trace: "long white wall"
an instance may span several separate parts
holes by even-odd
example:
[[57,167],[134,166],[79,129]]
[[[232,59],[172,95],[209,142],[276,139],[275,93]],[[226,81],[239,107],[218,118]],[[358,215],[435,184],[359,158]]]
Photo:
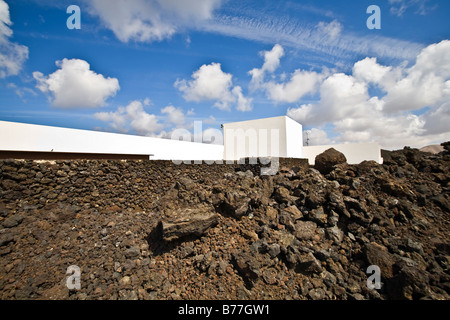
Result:
[[[76,153],[120,154],[151,155],[150,159],[159,160],[206,160],[210,161],[223,160],[238,160],[243,157],[260,157],[271,156],[293,158],[307,158],[310,164],[314,165],[315,157],[329,148],[334,148],[345,155],[349,164],[357,164],[365,160],[373,160],[381,164],[383,162],[380,146],[376,143],[344,144],[316,146],[302,146],[302,126],[291,119],[284,116],[272,118],[224,124],[224,145],[218,145],[120,134],[37,125],[0,121],[0,150],[9,151],[59,152]],[[233,135],[227,134],[227,130],[241,130]],[[239,149],[237,145],[245,141],[244,148]],[[253,130],[254,135],[250,134],[245,135]],[[253,147],[248,145],[253,140]],[[264,135],[266,139],[261,139]]]
[[354,143],[350,144],[339,144],[333,145],[311,146],[303,146],[303,158],[308,158],[310,165],[314,165],[316,156],[330,148],[333,148],[338,151],[343,153],[346,157],[349,164],[358,164],[366,160],[371,160],[375,161],[380,164],[382,164],[383,160],[381,156],[381,150],[380,146],[376,143]]
[[154,155],[149,158],[156,160],[223,160],[224,147],[220,145],[205,144],[148,137],[74,129],[0,121],[0,150],[9,151],[61,152],[78,153],[123,154],[150,155]]

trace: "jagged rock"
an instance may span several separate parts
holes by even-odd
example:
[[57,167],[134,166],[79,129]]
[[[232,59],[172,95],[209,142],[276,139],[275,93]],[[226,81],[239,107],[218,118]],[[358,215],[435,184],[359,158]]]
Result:
[[3,226],[6,228],[10,228],[14,227],[18,225],[22,222],[24,218],[22,215],[18,214],[11,216],[3,221]]
[[326,230],[328,236],[334,243],[339,244],[342,242],[344,235],[343,231],[336,226],[332,226],[334,227],[328,228]]
[[431,292],[429,285],[430,280],[427,272],[410,265],[401,258],[394,266],[398,271],[394,278],[389,281],[386,285],[387,286],[386,290],[390,298],[395,299],[405,299],[409,300],[418,299],[428,296]]
[[0,217],[7,217],[9,214],[10,210],[6,208],[4,204],[2,203],[0,203]]
[[131,259],[135,258],[140,255],[140,250],[137,248],[133,246],[129,248],[124,253],[127,258]]
[[266,217],[270,220],[268,221],[274,221],[276,220],[278,215],[278,211],[276,209],[272,207],[268,207],[265,213]]
[[284,187],[277,187],[279,188],[275,189],[274,195],[274,199],[281,203],[289,203],[292,199],[289,190]]
[[395,264],[396,260],[394,256],[390,254],[386,248],[374,243],[370,243],[365,245],[364,250],[364,255],[366,260],[369,265],[375,265],[379,267],[381,272],[381,277],[387,279],[392,278],[394,274],[393,265]]
[[157,228],[158,228],[163,240],[170,241],[186,237],[193,236],[197,237],[202,235],[210,228],[218,224],[218,216],[216,212],[207,207],[199,207],[197,208],[182,208],[172,212],[170,214],[166,213],[166,216],[170,216],[170,219],[160,221]]
[[304,252],[299,251],[298,248],[291,245],[283,250],[284,254],[288,267],[294,270],[298,273],[303,273],[301,274],[309,275],[315,273],[321,273],[323,270],[320,262],[317,260],[312,252],[307,252],[306,247]]
[[14,238],[10,232],[1,232],[4,230],[0,230],[0,248],[1,247],[6,245],[14,240]]
[[314,209],[308,213],[308,219],[322,226],[326,224],[328,219],[328,217],[324,211],[324,208],[322,207],[318,207],[320,208]]
[[295,221],[300,219],[303,218],[303,214],[302,213],[297,207],[298,206],[291,206],[281,209],[281,213],[286,213],[291,216],[292,221],[295,222]]
[[239,191],[229,191],[225,193],[224,198],[217,207],[219,212],[239,218],[247,214],[249,210],[249,204],[251,200],[245,192]]
[[300,272],[306,274],[310,274],[315,273],[319,274],[323,271],[322,267],[320,263],[314,256],[312,253],[308,253],[304,254],[300,254],[299,259],[295,268],[297,272]]
[[272,258],[274,258],[280,254],[281,250],[281,248],[279,244],[275,243],[268,246],[267,251],[271,257]]
[[331,172],[333,170],[334,166],[339,164],[346,163],[347,161],[346,157],[342,153],[338,151],[333,148],[331,148],[316,156],[315,161],[315,166],[314,166],[319,172],[323,174],[327,174]]
[[312,239],[315,234],[317,228],[317,224],[311,221],[298,221],[295,223],[294,230],[294,236],[301,240],[308,240]]
[[264,270],[262,274],[262,277],[266,284],[272,285],[276,283],[277,282],[276,275],[277,277],[277,273],[275,269],[271,268]]
[[236,269],[242,277],[246,280],[255,280],[260,274],[260,264],[250,252],[235,251],[232,255],[232,262]]

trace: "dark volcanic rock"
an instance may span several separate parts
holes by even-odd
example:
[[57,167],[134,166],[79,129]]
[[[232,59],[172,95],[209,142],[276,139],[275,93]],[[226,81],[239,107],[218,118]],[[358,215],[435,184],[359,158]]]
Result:
[[[450,300],[450,239],[449,193],[450,161],[447,150],[434,155],[410,148],[386,152],[385,164],[370,162],[353,165],[334,161],[329,174],[324,174],[293,159],[280,159],[280,170],[275,176],[260,176],[260,165],[242,164],[175,164],[170,161],[132,161],[100,160],[48,161],[0,160],[0,300],[25,299],[111,300],[124,299],[158,300],[219,299],[225,300],[338,299],[435,299]],[[81,290],[69,290],[66,285],[68,267],[76,265],[81,269]],[[367,288],[367,269],[371,264],[380,267],[382,287],[378,290]]]
[[185,237],[195,236],[197,237],[202,235],[210,228],[218,224],[218,216],[216,212],[205,206],[206,207],[192,208],[183,208],[165,214],[171,217],[159,222],[158,228],[160,228],[162,240],[171,241]]
[[10,228],[14,227],[18,225],[22,222],[24,218],[22,215],[17,214],[12,216],[11,216],[3,221],[3,226],[6,228]]
[[298,239],[303,240],[308,240],[312,239],[315,234],[317,228],[317,224],[311,221],[298,221],[295,223],[295,227],[294,234]]
[[381,272],[381,276],[384,278],[389,279],[393,277],[394,273],[393,268],[393,264],[394,266],[396,260],[394,256],[390,254],[386,248],[376,244],[366,244],[364,250],[364,255],[366,260],[369,265],[375,265],[379,267]]
[[327,174],[331,172],[333,170],[334,166],[340,164],[348,162],[345,156],[345,155],[338,151],[333,148],[331,148],[316,156],[315,161],[315,166],[314,166],[317,170],[323,174]]

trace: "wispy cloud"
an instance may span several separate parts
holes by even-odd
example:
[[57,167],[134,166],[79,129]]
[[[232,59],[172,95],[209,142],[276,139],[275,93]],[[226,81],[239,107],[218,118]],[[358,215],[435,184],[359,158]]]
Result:
[[389,4],[391,4],[390,13],[401,17],[407,10],[411,8],[415,8],[414,14],[426,15],[437,8],[437,5],[429,5],[427,0],[389,0]]
[[344,59],[353,59],[357,56],[374,56],[382,58],[389,58],[399,60],[413,60],[424,46],[417,43],[381,36],[364,36],[349,32],[336,20],[329,22],[321,22],[317,24],[310,24],[299,21],[293,18],[288,18],[279,16],[261,15],[257,18],[253,17],[222,15],[216,15],[214,19],[202,25],[202,30],[270,44],[277,43],[287,47],[308,51],[312,54],[321,56],[323,60],[334,63]]

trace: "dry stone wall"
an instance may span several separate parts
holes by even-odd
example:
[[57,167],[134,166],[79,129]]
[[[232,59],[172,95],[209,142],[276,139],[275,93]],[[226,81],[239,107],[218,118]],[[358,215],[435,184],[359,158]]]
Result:
[[[0,299],[350,299],[450,299],[450,221],[449,217],[450,163],[447,143],[445,152],[434,155],[407,148],[393,152],[383,152],[384,165],[366,161],[356,166],[338,162],[322,173],[301,160],[281,159],[278,173],[273,176],[259,176],[261,166],[248,164],[185,164],[177,165],[169,161],[122,161],[110,160],[38,161],[0,160]],[[369,288],[367,269],[376,265],[380,271],[380,289]],[[80,269],[80,288],[69,288],[67,270]]]

